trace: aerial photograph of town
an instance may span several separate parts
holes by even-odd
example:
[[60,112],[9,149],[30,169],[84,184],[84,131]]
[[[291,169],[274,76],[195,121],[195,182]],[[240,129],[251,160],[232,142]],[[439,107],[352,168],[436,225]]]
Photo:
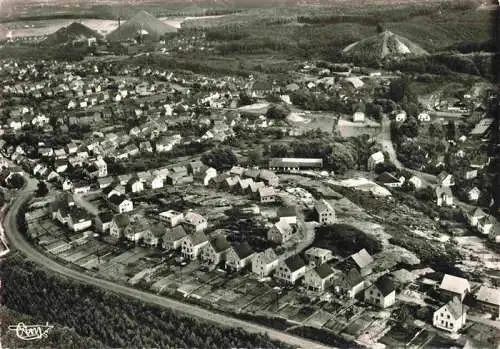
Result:
[[418,348],[500,349],[500,6],[493,0],[0,0],[0,349],[113,349],[228,349]]

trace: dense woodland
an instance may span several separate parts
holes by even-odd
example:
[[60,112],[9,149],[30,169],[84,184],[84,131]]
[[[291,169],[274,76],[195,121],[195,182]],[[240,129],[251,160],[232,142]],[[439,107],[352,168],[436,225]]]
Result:
[[211,348],[215,349],[232,348],[287,348],[284,344],[272,341],[266,336],[246,333],[243,329],[223,328],[210,324],[128,298],[104,291],[89,285],[85,285],[67,280],[40,269],[30,262],[25,261],[18,256],[11,256],[0,263],[0,277],[4,285],[4,304],[14,311],[32,316],[34,320],[67,327],[81,336],[86,337],[99,338],[106,346],[115,347],[140,348],[144,347],[173,348]]

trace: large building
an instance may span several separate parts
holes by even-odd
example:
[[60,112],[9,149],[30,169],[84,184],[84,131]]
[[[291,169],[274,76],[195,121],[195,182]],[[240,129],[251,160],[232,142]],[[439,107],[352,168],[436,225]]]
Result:
[[271,158],[269,161],[269,168],[272,170],[285,172],[292,171],[311,169],[323,169],[323,159],[319,158]]

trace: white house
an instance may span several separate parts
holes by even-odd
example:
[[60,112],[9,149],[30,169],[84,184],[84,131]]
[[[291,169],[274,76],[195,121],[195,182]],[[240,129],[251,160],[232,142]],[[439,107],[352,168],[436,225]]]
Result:
[[382,163],[385,161],[384,154],[380,151],[379,151],[369,156],[367,166],[369,171],[370,171],[374,170],[377,164]]
[[481,209],[482,208],[477,207],[468,212],[466,215],[468,221],[470,226],[475,227],[478,225],[478,220],[488,215]]
[[474,202],[475,202],[479,199],[481,191],[476,187],[475,187],[473,188],[467,192],[467,196],[469,201]]
[[450,187],[455,185],[454,176],[444,171],[443,171],[436,177],[438,177],[438,181],[440,186],[445,187]]
[[226,260],[225,264],[227,268],[234,270],[240,270],[244,268],[251,263],[253,258],[255,254],[250,246],[247,242],[243,242],[243,243],[232,245],[226,254]]
[[457,297],[461,302],[465,298],[466,294],[470,292],[470,285],[467,279],[462,278],[447,274],[445,274],[439,287],[439,291],[443,294],[450,297]]
[[163,176],[157,175],[153,177],[151,181],[151,189],[159,189],[164,187],[164,180]]
[[452,206],[454,198],[452,193],[450,187],[445,186],[445,187],[441,186],[437,186],[435,189],[436,202],[437,206]]
[[376,305],[382,308],[386,308],[394,305],[396,298],[396,294],[393,282],[389,277],[384,275],[379,278],[369,287],[364,291],[364,298],[366,302]]
[[336,219],[335,211],[329,202],[324,199],[320,199],[315,203],[314,207],[316,214],[318,218],[318,223],[325,225],[327,225],[335,223]]
[[318,292],[322,292],[332,284],[332,280],[335,275],[334,270],[327,264],[322,264],[305,272],[304,279],[304,285],[307,290]]
[[498,223],[495,217],[491,215],[487,215],[483,217],[478,219],[476,228],[481,234],[485,235],[489,235],[493,227],[498,224]]
[[466,321],[466,314],[467,308],[458,298],[454,298],[446,304],[434,312],[433,317],[433,325],[438,328],[454,333],[456,332],[464,326]]
[[260,277],[264,277],[269,276],[271,272],[277,268],[279,261],[278,257],[272,248],[269,248],[264,251],[256,254],[252,260],[252,272]]
[[354,123],[355,122],[360,123],[365,122],[365,113],[361,111],[356,111],[353,115],[352,119]]
[[95,162],[95,164],[98,170],[98,176],[99,178],[106,177],[108,174],[107,168],[107,164],[102,157],[99,156]]
[[112,207],[115,211],[119,213],[123,213],[133,211],[133,205],[132,201],[128,199],[123,195],[118,195],[114,194],[109,198],[109,202]]
[[191,260],[196,260],[200,254],[201,249],[207,244],[209,243],[208,237],[201,231],[195,231],[192,235],[188,235],[181,243],[181,252],[184,257]]
[[299,279],[303,277],[306,271],[306,265],[300,256],[294,255],[282,261],[279,262],[274,275],[275,278],[282,281],[293,284]]
[[294,236],[295,230],[294,226],[290,224],[285,220],[280,220],[273,225],[267,232],[267,239],[274,242],[281,244],[285,243],[289,240]]
[[169,211],[162,212],[159,214],[160,220],[167,222],[171,227],[174,227],[182,223],[184,219],[184,214],[180,212],[178,212],[174,210],[167,210]]
[[72,206],[69,212],[68,217],[68,224],[69,228],[76,232],[84,230],[92,226],[92,220],[90,216],[84,209],[76,207],[77,206]]
[[305,251],[305,255],[306,261],[310,264],[308,265],[317,266],[321,265],[332,259],[333,257],[332,251],[331,251],[327,249],[315,247],[312,247]]
[[189,212],[185,214],[184,218],[184,222],[188,227],[189,230],[193,230],[197,232],[202,231],[206,229],[208,225],[206,218],[199,214],[194,212]]

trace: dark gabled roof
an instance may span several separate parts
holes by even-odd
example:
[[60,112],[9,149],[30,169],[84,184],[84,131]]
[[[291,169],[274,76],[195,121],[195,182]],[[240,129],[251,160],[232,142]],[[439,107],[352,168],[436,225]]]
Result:
[[120,205],[123,201],[127,199],[124,195],[119,195],[113,194],[109,199],[110,202],[115,205]]
[[446,307],[455,320],[460,318],[466,308],[457,297],[453,297],[446,305]]
[[297,210],[295,206],[288,206],[284,207],[279,207],[277,211],[277,215],[279,218],[284,217],[292,217],[297,216]]
[[398,179],[393,175],[387,172],[385,172],[378,176],[376,180],[379,182],[384,183],[399,183],[399,179]]
[[333,274],[334,272],[334,270],[327,264],[323,264],[321,265],[316,267],[315,270],[319,277],[323,279]]
[[187,236],[185,229],[184,229],[181,224],[167,230],[164,235],[164,240],[171,241],[175,241]]
[[248,242],[244,242],[240,244],[238,244],[233,246],[233,249],[240,259],[243,259],[253,254],[254,252]]
[[152,225],[150,230],[155,237],[159,237],[163,236],[167,229],[164,223],[156,223]]
[[116,224],[118,227],[122,228],[128,226],[130,222],[129,216],[125,214],[116,214],[113,218],[113,220]]
[[290,270],[292,272],[297,270],[305,266],[305,263],[302,258],[298,255],[293,255],[285,260],[284,262]]
[[381,292],[384,297],[388,295],[395,290],[393,280],[387,276],[385,275],[377,279],[374,284],[377,289]]
[[91,217],[89,213],[83,209],[79,207],[73,206],[71,206],[69,210],[69,215],[74,222],[77,222],[83,220],[89,220]]
[[116,181],[112,180],[114,181],[111,181],[111,184],[103,189],[102,188],[102,193],[106,195],[107,195],[112,191],[114,190],[117,185]]
[[100,212],[98,215],[98,216],[102,223],[110,222],[112,221],[114,214],[113,212],[109,211],[103,211],[105,212]]
[[348,272],[344,274],[343,282],[347,285],[351,287],[355,286],[364,281],[359,272],[359,271],[354,268],[353,268],[348,271]]
[[210,242],[212,246],[216,253],[222,252],[230,248],[230,246],[225,236],[219,235],[218,235],[212,239],[211,240]]

